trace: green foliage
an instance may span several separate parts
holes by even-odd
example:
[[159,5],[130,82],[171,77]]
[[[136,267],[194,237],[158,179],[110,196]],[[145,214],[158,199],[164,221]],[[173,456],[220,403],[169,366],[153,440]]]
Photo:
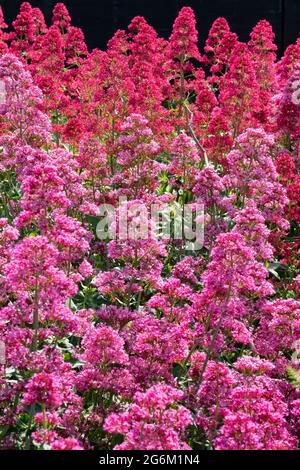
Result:
[[292,367],[288,367],[287,372],[288,379],[290,382],[296,389],[300,389],[300,372],[295,369]]

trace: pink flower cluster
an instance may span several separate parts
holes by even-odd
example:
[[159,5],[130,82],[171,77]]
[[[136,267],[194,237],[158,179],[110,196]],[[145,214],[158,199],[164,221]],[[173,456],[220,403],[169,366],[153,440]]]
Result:
[[124,442],[120,445],[116,446],[115,449],[124,450],[142,449],[144,450],[151,449],[162,450],[166,449],[177,450],[191,449],[182,439],[182,434],[186,427],[193,423],[190,411],[183,406],[176,403],[183,397],[183,392],[164,384],[158,384],[151,387],[144,393],[137,392],[133,398],[133,402],[128,411],[118,414],[110,414],[106,420],[104,425],[104,429],[111,433],[123,434],[125,438]]

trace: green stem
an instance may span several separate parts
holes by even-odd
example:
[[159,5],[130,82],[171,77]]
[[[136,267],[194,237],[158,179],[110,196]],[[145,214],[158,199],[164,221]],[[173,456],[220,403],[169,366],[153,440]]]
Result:
[[230,284],[229,284],[227,293],[224,305],[223,306],[221,314],[214,332],[210,343],[208,348],[205,360],[203,364],[202,370],[199,378],[197,390],[198,391],[200,387],[203,380],[204,374],[212,353],[215,342],[221,327],[225,312],[230,298],[231,292],[232,280],[230,280]]

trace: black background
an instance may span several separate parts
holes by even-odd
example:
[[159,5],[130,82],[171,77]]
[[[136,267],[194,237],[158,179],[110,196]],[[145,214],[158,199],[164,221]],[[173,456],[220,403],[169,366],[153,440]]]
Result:
[[[252,27],[261,19],[266,19],[272,24],[280,54],[286,46],[294,42],[300,33],[300,0],[64,0],[72,18],[72,24],[83,29],[89,48],[97,47],[104,49],[108,40],[113,36],[115,29],[125,29],[133,17],[139,15],[144,16],[149,23],[154,26],[161,36],[168,38],[171,32],[172,24],[178,12],[182,6],[191,6],[196,14],[198,25],[200,49],[202,49],[209,30],[214,20],[220,16],[224,16],[229,23],[232,30],[238,34],[240,40],[247,41]],[[18,13],[22,0],[0,0],[6,23],[10,24],[15,18]],[[43,11],[48,25],[51,20],[53,6],[57,3],[57,0],[32,0],[30,5],[39,7]]]

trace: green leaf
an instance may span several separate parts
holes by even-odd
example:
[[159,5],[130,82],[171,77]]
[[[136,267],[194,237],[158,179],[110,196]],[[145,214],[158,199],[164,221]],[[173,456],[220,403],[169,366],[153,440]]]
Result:
[[295,388],[300,389],[300,374],[297,370],[290,366],[287,369],[288,380],[290,381]]

